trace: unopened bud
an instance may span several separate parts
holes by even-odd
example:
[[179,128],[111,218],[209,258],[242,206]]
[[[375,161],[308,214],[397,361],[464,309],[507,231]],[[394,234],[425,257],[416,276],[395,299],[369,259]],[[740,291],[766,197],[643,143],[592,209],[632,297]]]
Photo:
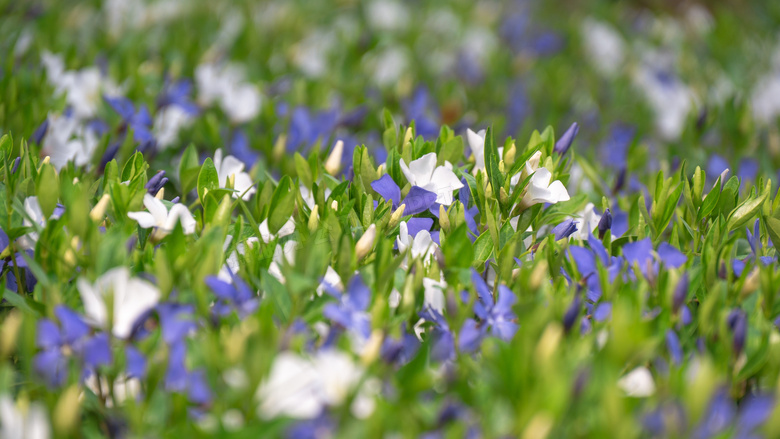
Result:
[[378,358],[381,351],[382,344],[384,337],[381,330],[374,330],[371,334],[363,349],[361,356],[361,362],[366,366],[370,365]]
[[442,230],[446,232],[450,232],[450,224],[449,217],[446,210],[445,209],[444,205],[440,205],[439,208],[439,224]]
[[331,208],[334,210],[338,210],[338,202],[335,200],[333,200],[331,204]]
[[412,128],[410,127],[408,127],[404,135],[404,137],[402,145],[404,145],[408,142],[411,142],[412,138],[413,140],[413,135]]
[[361,237],[358,241],[355,248],[357,260],[361,260],[372,250],[376,237],[376,228],[374,224],[371,224],[364,234]]
[[101,222],[105,216],[106,211],[110,200],[109,194],[104,194],[92,209],[89,214],[91,219],[96,222]]
[[557,349],[564,331],[559,324],[555,322],[551,322],[545,329],[536,347],[536,358],[543,363],[547,362]]
[[319,213],[318,215],[319,206],[315,204],[313,208],[309,217],[308,224],[308,229],[312,232],[316,230],[319,224]]
[[79,398],[80,391],[78,385],[74,384],[64,391],[60,397],[54,410],[53,417],[53,422],[55,429],[58,433],[67,435],[75,427],[77,422],[80,417]]
[[344,150],[344,142],[340,140],[336,142],[336,143],[332,151],[328,157],[324,165],[325,171],[334,176],[338,173],[341,168],[342,157]]
[[401,204],[392,214],[390,220],[388,224],[388,227],[392,229],[393,228],[400,222],[400,220],[403,216],[404,211],[406,206],[405,204]]
[[285,154],[286,150],[286,134],[280,134],[275,143],[272,151],[272,155],[278,160],[282,158]]
[[11,311],[5,319],[0,330],[0,353],[4,358],[11,354],[15,350],[17,337],[22,321],[21,314],[17,311]]
[[603,239],[605,234],[607,230],[611,230],[612,224],[612,217],[610,209],[606,209],[600,220],[598,224],[599,239]]
[[511,166],[515,163],[516,153],[517,149],[513,140],[509,148],[505,151],[504,155],[503,160],[507,165]]
[[159,200],[163,200],[164,196],[164,188],[160,188],[160,190],[155,194],[155,198]]
[[561,155],[565,155],[569,149],[577,134],[579,130],[578,123],[574,122],[561,137],[556,143],[554,149],[555,152]]
[[672,311],[675,313],[680,309],[685,302],[688,293],[689,283],[688,276],[687,272],[682,275],[682,276],[678,282],[673,293],[672,302]]

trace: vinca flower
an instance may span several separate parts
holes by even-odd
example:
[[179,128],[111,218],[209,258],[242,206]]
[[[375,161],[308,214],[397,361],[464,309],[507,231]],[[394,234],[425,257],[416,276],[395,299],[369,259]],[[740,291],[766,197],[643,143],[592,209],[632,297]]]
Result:
[[17,402],[16,404],[9,394],[0,394],[0,437],[6,438],[23,439],[49,439],[51,436],[51,429],[48,416],[45,407],[39,403],[34,402],[23,408]]
[[540,203],[546,203],[553,204],[571,199],[563,183],[557,180],[552,182],[552,174],[547,168],[538,166],[541,156],[541,152],[538,152],[527,161],[524,172],[531,177],[520,204],[525,208]]
[[139,226],[143,228],[154,228],[152,235],[153,239],[158,240],[162,239],[172,231],[177,223],[180,223],[185,234],[191,234],[195,232],[196,222],[189,210],[182,204],[174,204],[169,211],[163,202],[148,194],[144,194],[144,205],[149,211],[129,212],[128,217],[137,221]]
[[411,249],[411,257],[414,259],[420,258],[426,265],[430,263],[430,260],[438,246],[433,240],[429,231],[424,229],[419,229],[418,223],[411,220],[408,223],[401,221],[399,235],[396,240],[399,252],[406,252],[407,249]]
[[156,305],[160,297],[160,293],[155,286],[144,280],[132,276],[126,267],[120,267],[109,270],[99,277],[95,283],[91,283],[81,276],[76,283],[84,305],[87,322],[98,328],[111,330],[115,337],[126,339],[132,334],[133,328],[139,318]]
[[223,158],[221,149],[217,149],[214,155],[213,163],[217,171],[220,187],[226,188],[231,186],[236,192],[232,193],[233,198],[241,198],[247,202],[256,191],[251,178],[248,173],[244,172],[244,163],[231,155],[228,155]]
[[464,186],[458,179],[452,170],[452,166],[448,161],[442,166],[436,166],[437,161],[437,157],[436,153],[429,153],[418,159],[411,161],[408,166],[402,158],[400,161],[401,170],[406,177],[408,182],[413,186],[417,186],[437,195],[436,203],[448,206],[452,203],[453,199],[452,192]]
[[195,78],[198,86],[199,100],[203,105],[209,105],[217,101],[233,123],[240,123],[247,122],[253,119],[259,114],[261,103],[261,94],[255,85],[244,81],[243,71],[236,65],[219,66],[212,64],[202,64],[195,70]]

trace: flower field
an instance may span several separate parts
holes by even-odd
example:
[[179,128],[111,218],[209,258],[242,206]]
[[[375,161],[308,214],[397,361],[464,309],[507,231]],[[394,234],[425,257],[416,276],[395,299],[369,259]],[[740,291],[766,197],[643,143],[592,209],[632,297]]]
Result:
[[382,0],[365,1],[42,0],[0,3],[0,388],[0,438],[280,437],[285,438],[780,438],[780,190],[780,3],[759,1],[438,1]]

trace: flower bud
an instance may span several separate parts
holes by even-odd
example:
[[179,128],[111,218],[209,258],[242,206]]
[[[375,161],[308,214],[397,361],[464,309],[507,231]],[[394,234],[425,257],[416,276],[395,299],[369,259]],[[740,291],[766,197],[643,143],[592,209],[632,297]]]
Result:
[[401,204],[392,214],[390,220],[388,224],[388,227],[392,229],[393,228],[400,222],[400,220],[403,216],[404,211],[406,206],[405,204]]
[[92,209],[89,214],[91,219],[96,222],[101,222],[105,216],[106,211],[110,200],[109,194],[104,194]]
[[449,232],[450,230],[450,224],[449,217],[445,208],[444,205],[440,205],[439,208],[439,222],[441,229],[445,231],[445,232]]
[[688,274],[686,271],[682,276],[678,282],[673,293],[672,302],[672,309],[673,313],[677,313],[681,307],[685,302],[688,293],[689,283]]
[[332,150],[324,165],[325,171],[334,176],[338,173],[341,167],[341,163],[344,150],[344,144],[342,140],[338,140]]
[[313,208],[309,217],[308,224],[308,229],[312,232],[316,230],[319,224],[319,213],[318,215],[319,206],[315,204]]
[[603,239],[606,231],[611,230],[612,225],[612,221],[613,221],[610,209],[606,209],[599,222],[598,227],[599,239]]
[[561,137],[556,143],[554,149],[555,152],[561,155],[565,155],[569,149],[579,131],[579,126],[575,121]]
[[371,224],[364,234],[361,237],[358,241],[355,248],[357,260],[361,260],[372,250],[376,237],[376,228],[374,224]]

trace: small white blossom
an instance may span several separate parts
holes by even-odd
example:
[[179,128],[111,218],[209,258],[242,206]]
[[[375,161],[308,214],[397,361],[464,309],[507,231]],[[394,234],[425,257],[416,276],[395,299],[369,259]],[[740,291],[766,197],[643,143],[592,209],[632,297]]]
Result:
[[521,203],[526,208],[539,203],[548,203],[553,204],[571,199],[563,183],[558,180],[552,181],[552,173],[544,167],[539,167],[541,152],[537,151],[526,163],[523,175],[532,175],[527,187]]
[[190,234],[195,232],[196,222],[189,210],[182,204],[178,203],[173,205],[169,212],[163,202],[148,194],[145,194],[143,203],[149,212],[129,212],[128,217],[137,221],[140,227],[145,228],[155,228],[153,235],[153,239],[161,239],[173,230],[177,222],[180,222],[185,234]]
[[588,58],[596,69],[606,76],[614,76],[618,71],[623,63],[625,55],[625,44],[620,34],[614,29],[606,23],[595,20],[591,18],[584,19],[582,27],[583,39],[585,45],[585,49]]
[[235,123],[247,122],[255,118],[259,113],[261,105],[261,97],[259,89],[255,85],[244,81],[243,71],[235,65],[218,66],[213,64],[202,64],[196,68],[195,77],[198,85],[199,101],[204,105],[209,105],[218,101],[224,113]]
[[218,175],[218,179],[220,187],[224,188],[228,187],[228,182],[234,178],[233,187],[237,192],[233,192],[233,198],[241,197],[245,202],[257,191],[253,186],[252,180],[248,173],[244,172],[245,164],[232,155],[228,155],[223,158],[221,149],[216,150],[213,161]]
[[597,214],[593,203],[588,203],[582,211],[578,215],[579,217],[576,221],[577,230],[569,238],[587,241],[590,235],[597,226],[601,218],[601,215]]
[[438,245],[433,241],[429,232],[425,230],[419,231],[415,237],[411,236],[408,232],[408,224],[404,221],[399,224],[399,235],[397,238],[397,245],[400,253],[404,253],[409,248],[411,248],[411,257],[414,259],[420,258],[424,265],[428,265]]
[[276,356],[269,375],[259,388],[256,396],[259,401],[258,414],[261,418],[270,419],[280,416],[285,416],[301,419],[310,419],[316,417],[327,407],[337,407],[344,403],[353,392],[358,391],[351,407],[352,414],[363,419],[373,412],[376,389],[368,380],[358,389],[365,372],[362,367],[354,363],[347,354],[333,350],[320,350],[309,359],[291,352],[282,352]]
[[445,302],[444,290],[447,286],[446,282],[442,279],[441,281],[436,281],[433,279],[425,277],[427,278],[423,278],[424,296],[424,308],[430,307],[441,314],[444,310]]
[[400,167],[410,184],[417,186],[434,193],[437,195],[436,203],[449,206],[453,201],[453,191],[462,188],[462,184],[452,170],[452,165],[446,161],[444,166],[436,166],[437,161],[437,157],[436,153],[429,153],[418,159],[412,161],[408,166],[402,158],[400,161]]
[[49,115],[47,132],[42,141],[42,153],[50,157],[50,161],[58,171],[68,164],[72,160],[76,166],[83,166],[88,164],[99,143],[97,135],[90,129],[84,126],[80,121],[73,117]]
[[[107,330],[110,322],[112,326],[112,333],[119,338],[126,338],[130,336],[134,325],[139,318],[158,303],[161,294],[156,287],[147,281],[131,276],[127,267],[119,267],[110,270],[98,278],[94,284],[81,277],[77,282],[78,289],[84,304],[86,320],[94,326]],[[113,309],[109,317],[108,303],[113,303]]]
[[642,398],[652,396],[655,392],[655,384],[651,372],[645,367],[640,366],[630,372],[618,380],[618,386],[625,392],[627,396]]
[[9,395],[4,394],[0,396],[0,437],[4,438],[23,439],[48,439],[51,435],[51,430],[48,417],[45,408],[40,404],[36,402],[31,403],[25,410],[18,406]]
[[155,139],[157,140],[157,146],[163,151],[177,142],[180,130],[187,127],[192,123],[194,119],[192,115],[184,110],[179,105],[168,105],[156,113],[154,120],[153,131]]

